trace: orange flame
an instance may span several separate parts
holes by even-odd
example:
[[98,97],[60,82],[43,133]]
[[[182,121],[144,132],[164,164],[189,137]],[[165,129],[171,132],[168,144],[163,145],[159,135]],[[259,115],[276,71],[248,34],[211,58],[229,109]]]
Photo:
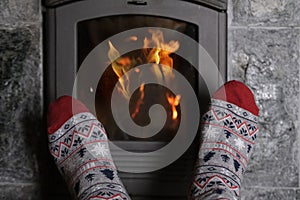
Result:
[[171,95],[168,92],[166,95],[168,101],[171,106],[172,110],[172,118],[173,120],[177,119],[178,115],[178,113],[176,109],[176,106],[178,106],[180,102],[181,97],[180,95],[176,95],[175,97]]
[[[158,30],[154,30],[150,29],[149,31],[151,34],[151,39],[145,38],[144,43],[143,49],[145,53],[146,60],[150,63],[154,63],[152,66],[152,70],[156,77],[159,83],[168,82],[168,83],[175,77],[172,71],[173,67],[173,60],[170,55],[178,50],[180,45],[178,41],[172,40],[166,43],[162,32]],[[130,81],[127,72],[136,65],[141,57],[131,59],[128,57],[122,57],[118,51],[109,40],[109,48],[108,55],[109,59],[112,63],[112,68],[116,75],[118,76],[120,85],[118,89],[126,99],[130,99],[130,90],[129,92]],[[167,99],[172,108],[172,117],[174,120],[177,119],[178,115],[176,108],[179,104],[181,96],[179,95],[174,96],[167,94]],[[140,87],[139,91],[140,93],[140,98],[137,100],[135,109],[131,116],[133,118],[139,113],[140,107],[143,103],[144,95],[144,82]],[[139,39],[135,36],[128,37],[128,41],[136,41]],[[139,73],[140,71],[137,67],[134,72]],[[159,64],[165,65],[167,67],[161,67]],[[150,46],[156,48],[151,48],[151,51],[148,50]],[[120,78],[124,76],[124,78]]]
[[132,119],[133,117],[134,119],[139,112],[140,108],[143,103],[144,97],[144,83],[142,83],[139,89],[140,95],[140,97],[136,103],[136,106],[134,111],[131,115]]
[[[154,30],[150,29],[149,31],[152,35],[151,40],[147,38],[144,39],[144,44],[143,48],[146,49],[151,45],[156,47],[151,50],[147,57],[147,61],[151,63],[156,63],[154,64],[153,66],[153,70],[158,80],[161,84],[163,80],[170,81],[170,79],[174,77],[174,75],[172,72],[173,64],[173,60],[170,56],[171,53],[173,53],[179,49],[179,42],[177,41],[171,40],[171,41],[167,43],[164,41],[164,37],[162,32],[158,30]],[[162,68],[157,65],[155,65],[156,64],[160,64],[165,65],[169,67],[164,67]]]
[[137,41],[138,39],[138,37],[136,36],[132,36],[128,38],[127,37],[126,41]]
[[[121,87],[117,89],[122,93],[124,97],[128,99],[130,98],[129,91],[129,85],[130,83],[128,75],[125,73],[128,71],[133,67],[132,62],[129,57],[120,57],[120,53],[118,51],[113,45],[109,40],[109,47],[108,56],[110,60],[112,63],[112,68],[116,75],[118,76]],[[122,79],[120,78],[124,75],[125,76],[124,79]]]

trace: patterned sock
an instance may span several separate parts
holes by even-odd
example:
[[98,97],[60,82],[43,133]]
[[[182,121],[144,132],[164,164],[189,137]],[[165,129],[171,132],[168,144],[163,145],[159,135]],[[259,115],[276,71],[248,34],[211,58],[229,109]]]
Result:
[[203,117],[202,124],[203,142],[200,149],[196,166],[195,178],[192,186],[191,193],[192,199],[219,200],[235,200],[239,199],[240,193],[240,185],[248,162],[251,154],[258,130],[257,123],[258,109],[255,103],[254,97],[249,88],[242,83],[237,81],[229,81],[214,94],[211,103],[211,109]]
[[129,200],[130,198],[123,185],[118,177],[116,168],[112,160],[105,131],[102,125],[88,110],[82,103],[68,96],[63,96],[50,104],[47,118],[48,126],[49,148],[51,153],[60,172],[66,181],[74,198],[82,200],[92,199],[111,200]]

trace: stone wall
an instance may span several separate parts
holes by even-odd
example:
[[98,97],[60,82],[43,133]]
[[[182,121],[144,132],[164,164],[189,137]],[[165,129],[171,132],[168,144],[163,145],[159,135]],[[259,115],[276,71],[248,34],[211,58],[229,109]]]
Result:
[[255,94],[260,110],[260,132],[252,159],[249,163],[249,169],[246,174],[244,182],[243,199],[268,199],[272,200],[289,199],[300,199],[299,186],[299,169],[300,165],[299,152],[300,143],[299,138],[299,129],[300,125],[298,116],[299,110],[299,82],[300,56],[300,1],[296,0],[229,0],[228,11],[229,16],[228,23],[229,34],[228,39],[228,55],[229,79],[238,79],[248,84],[252,89]]
[[[253,90],[260,108],[260,120],[261,132],[244,181],[243,198],[248,200],[259,199],[267,200],[300,199],[299,180],[299,169],[300,165],[299,150],[299,132],[300,124],[298,120],[299,106],[300,30],[300,1],[296,0],[229,0],[228,11],[229,16],[228,23],[229,28],[228,53],[229,79],[237,79],[246,82]],[[0,89],[0,199],[24,200],[29,199],[66,199],[67,197],[58,198],[65,187],[61,178],[59,177],[47,150],[47,139],[45,134],[43,100],[42,57],[42,18],[40,0],[1,0],[0,5],[0,74],[1,78]]]
[[0,0],[0,75],[1,79],[0,86],[0,184],[0,199],[38,199],[39,193],[39,173],[38,150],[41,139],[42,131],[42,62],[42,51],[41,8],[39,0],[24,0],[20,1],[8,0]]

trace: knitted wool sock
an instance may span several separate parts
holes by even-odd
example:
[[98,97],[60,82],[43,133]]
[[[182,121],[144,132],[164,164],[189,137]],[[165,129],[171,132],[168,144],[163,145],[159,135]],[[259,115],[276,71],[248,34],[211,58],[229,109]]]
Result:
[[229,81],[214,94],[211,103],[211,109],[203,116],[202,125],[203,142],[200,149],[196,166],[196,171],[194,180],[191,191],[192,199],[219,200],[235,200],[239,199],[240,193],[240,185],[248,163],[251,154],[258,130],[257,123],[258,109],[255,103],[254,97],[249,88],[242,83],[237,81]]
[[130,198],[123,185],[118,177],[116,168],[112,160],[105,131],[102,125],[88,110],[82,103],[68,96],[63,96],[50,104],[47,118],[48,126],[49,149],[60,172],[66,181],[74,198],[82,200],[90,199],[113,200],[129,200]]

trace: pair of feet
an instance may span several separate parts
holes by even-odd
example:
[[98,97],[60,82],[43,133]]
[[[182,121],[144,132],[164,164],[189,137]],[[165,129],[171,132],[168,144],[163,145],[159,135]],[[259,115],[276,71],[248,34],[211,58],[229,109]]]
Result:
[[[251,154],[258,130],[257,125],[258,110],[252,92],[243,83],[235,81],[230,81],[220,88],[213,96],[211,103],[211,109],[203,116],[202,125],[203,142],[200,148],[197,161],[195,168],[195,175],[191,190],[191,199],[205,199],[215,200],[228,199],[232,200],[239,199],[240,184],[244,174]],[[117,170],[110,153],[107,136],[102,125],[88,110],[82,103],[67,96],[63,96],[50,104],[48,114],[48,127],[49,149],[60,172],[66,181],[74,198],[81,199],[124,200],[130,198],[117,174]]]

